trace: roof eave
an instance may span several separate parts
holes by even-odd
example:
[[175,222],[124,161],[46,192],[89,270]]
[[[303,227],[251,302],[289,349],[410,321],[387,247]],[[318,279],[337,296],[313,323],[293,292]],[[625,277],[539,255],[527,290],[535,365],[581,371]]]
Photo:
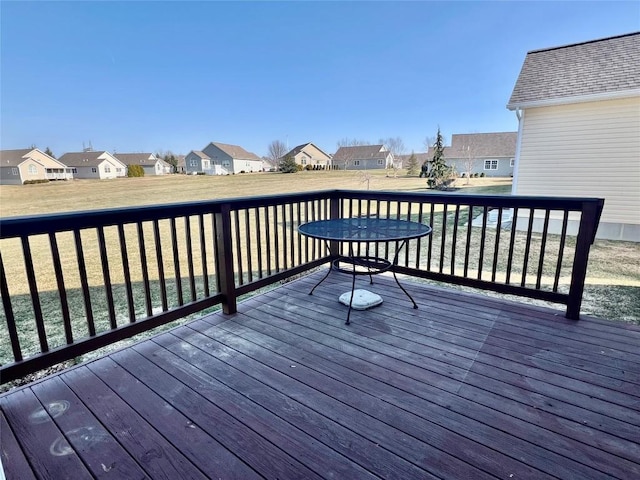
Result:
[[638,96],[640,96],[640,88],[638,89],[634,89],[611,92],[607,92],[585,95],[581,95],[548,99],[511,103],[507,104],[507,109],[512,110],[550,106],[572,104],[617,99],[628,98]]

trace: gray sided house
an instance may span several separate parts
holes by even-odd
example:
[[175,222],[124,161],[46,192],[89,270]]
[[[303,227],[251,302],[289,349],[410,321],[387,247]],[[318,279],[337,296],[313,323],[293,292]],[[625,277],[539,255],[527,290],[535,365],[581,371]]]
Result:
[[25,181],[34,180],[67,180],[73,178],[72,170],[65,165],[60,161],[55,159],[36,148],[29,149],[9,150],[4,150],[0,151],[0,184],[11,184],[22,185]]
[[332,162],[335,168],[346,170],[362,170],[383,169],[388,168],[393,166],[394,159],[392,153],[383,145],[368,145],[364,146],[358,146],[340,147],[333,157]]
[[153,153],[115,153],[116,158],[129,167],[131,165],[139,165],[143,168],[145,176],[154,176],[170,174],[173,167],[168,163],[160,158],[156,157]]
[[468,174],[483,174],[488,177],[509,177],[513,175],[515,154],[516,154],[517,132],[500,132],[492,133],[452,134],[451,146],[445,150],[445,158],[448,165],[454,167],[460,176]]
[[71,168],[75,178],[84,179],[108,179],[121,177],[125,177],[127,173],[127,166],[110,153],[105,151],[87,151],[85,152],[74,152],[64,154],[59,160],[70,168]]
[[311,142],[300,145],[297,146],[287,153],[283,158],[290,156],[295,160],[296,164],[300,165],[304,168],[314,170],[321,170],[330,169],[332,161],[331,157]]
[[212,167],[210,157],[201,151],[191,151],[184,157],[184,166],[185,168],[184,173],[193,175],[198,174],[208,174],[212,175],[219,174],[217,175],[223,174],[222,171],[216,171],[216,169]]
[[263,160],[255,154],[247,151],[240,146],[215,142],[211,142],[201,151],[191,151],[185,158],[186,169],[188,174],[192,174],[203,173],[209,175],[225,175],[241,173],[260,172],[263,170]]

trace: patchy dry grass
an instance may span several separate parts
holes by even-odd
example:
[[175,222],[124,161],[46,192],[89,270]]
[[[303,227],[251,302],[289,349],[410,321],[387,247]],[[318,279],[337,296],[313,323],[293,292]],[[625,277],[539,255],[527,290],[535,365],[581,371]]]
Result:
[[[167,177],[130,178],[104,181],[83,180],[24,186],[0,186],[0,216],[4,217],[147,205],[320,190],[331,188],[380,190],[428,193],[425,179],[403,176],[387,177],[385,171],[369,171],[366,178],[359,172],[332,171],[306,172],[290,175],[274,173],[248,174],[220,177],[175,175]],[[640,324],[640,244],[597,240],[592,249],[582,312],[592,315]],[[19,241],[7,240],[0,243],[7,270],[14,269],[22,274],[11,277],[11,294],[18,294],[16,317],[30,319],[32,315],[27,283],[18,279],[24,277]],[[98,329],[109,328],[101,289],[102,271],[95,242],[87,242],[86,252],[89,280],[95,300],[94,311]],[[60,317],[60,303],[54,278],[41,279],[39,275],[38,282],[46,318],[51,319],[47,328],[54,334],[53,345],[64,341]],[[458,180],[453,194],[506,194],[510,192],[511,179],[476,178],[466,185],[466,180]],[[34,263],[44,270],[51,270],[51,259],[47,238],[32,240]],[[37,351],[38,346],[29,321],[21,326],[21,336],[25,343],[25,354]],[[78,273],[71,266],[65,273],[69,297],[81,296]],[[113,282],[117,299],[124,280],[117,268],[121,259],[113,258]],[[11,361],[7,336],[0,337],[0,362]],[[75,251],[63,248],[63,265],[76,265]],[[555,264],[544,265],[543,283],[548,284],[553,281],[550,276]],[[133,282],[140,281],[139,266],[135,262],[131,265]],[[117,242],[116,232],[106,228],[107,243]],[[136,314],[145,315],[145,306],[141,300],[135,304]],[[486,255],[482,271],[490,270],[491,255]],[[560,289],[568,288],[569,276],[562,276]],[[165,270],[170,272],[173,264],[169,253]],[[81,319],[85,315],[81,310],[72,312],[72,316]],[[449,269],[451,259],[445,255],[444,266]],[[447,224],[450,229],[454,219],[448,214]],[[82,337],[87,333],[80,328],[75,336]],[[547,244],[548,250],[554,246],[552,235]],[[536,256],[535,245],[540,243],[534,238],[532,254]],[[478,239],[474,237],[471,244],[477,248]],[[150,247],[154,244],[150,237],[145,240]],[[152,281],[158,272],[149,271]],[[435,234],[431,241],[437,242],[439,237]],[[117,308],[126,312],[126,304]],[[197,225],[192,224],[192,232],[197,231]],[[456,258],[456,269],[462,268]],[[68,243],[60,237],[59,244]],[[471,251],[472,261],[477,252]],[[463,241],[458,248],[465,248]]]

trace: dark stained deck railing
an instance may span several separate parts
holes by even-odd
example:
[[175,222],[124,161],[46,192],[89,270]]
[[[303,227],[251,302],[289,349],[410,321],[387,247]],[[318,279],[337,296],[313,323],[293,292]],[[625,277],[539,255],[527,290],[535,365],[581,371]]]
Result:
[[[429,238],[411,241],[399,257],[395,270],[408,275],[567,304],[566,316],[578,319],[589,253],[599,221],[604,200],[588,199],[348,191],[329,190],[318,192],[1,219],[0,224],[0,291],[3,306],[2,333],[0,337],[0,380],[1,384],[197,312],[221,305],[225,313],[235,312],[238,297],[329,262],[341,253],[343,246],[302,237],[297,231],[298,224],[314,220],[361,215],[408,219],[429,224],[434,230]],[[396,242],[376,245],[357,244],[356,250],[392,260],[399,246]],[[571,221],[580,225],[576,235],[571,232]]]

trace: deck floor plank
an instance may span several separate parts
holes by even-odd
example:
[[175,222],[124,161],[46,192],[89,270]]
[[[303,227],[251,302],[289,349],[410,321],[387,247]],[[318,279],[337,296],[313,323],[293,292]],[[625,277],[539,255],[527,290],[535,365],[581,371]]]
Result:
[[45,383],[41,382],[33,386],[32,390],[46,409],[50,411],[58,406],[63,406],[67,410],[58,415],[54,415],[53,420],[64,434],[69,447],[68,452],[75,451],[94,476],[99,477],[103,476],[126,478],[145,478],[147,474],[101,423],[97,421],[91,412],[58,376]]
[[[195,386],[218,405],[229,403],[229,408],[242,409],[242,417],[249,420],[253,429],[260,429],[264,435],[288,450],[293,455],[314,466],[315,470],[339,478],[368,478],[372,476],[361,465],[366,465],[368,470],[389,478],[428,478],[427,474],[381,449],[367,438],[358,435],[301,403],[267,386],[259,380],[229,368],[226,364],[208,352],[209,348],[201,349],[194,333],[186,331],[186,338],[165,335],[154,340],[161,343],[175,355],[182,357],[185,362],[180,369],[200,369]],[[149,356],[153,352],[146,344],[139,347],[142,353]],[[192,374],[189,378],[176,372],[186,382],[192,383],[196,375]],[[164,353],[166,364],[177,363]],[[161,356],[164,352],[157,352],[155,356]]]
[[114,434],[124,447],[138,462],[147,473],[150,478],[172,480],[176,478],[193,479],[203,479],[207,477],[190,462],[176,447],[149,424],[147,419],[143,418],[92,372],[88,367],[71,370],[62,374],[62,378],[65,382],[92,412],[100,422]]
[[[561,437],[550,435],[548,431],[537,427],[536,424],[540,423],[544,426],[545,415],[538,411],[524,405],[521,409],[528,415],[519,414],[530,420],[533,418],[534,425],[511,421],[508,431],[514,434],[519,433],[524,441],[537,435],[543,440],[539,443],[553,447],[553,451],[562,451],[569,457],[576,457],[574,451],[576,447],[581,447],[586,450],[583,445],[568,441]],[[512,402],[505,403],[506,399],[476,387],[472,401],[460,406],[459,411],[463,415],[469,411],[473,411],[478,419],[491,426],[493,422],[493,411],[497,408],[505,409],[504,405],[508,406],[510,415],[516,413]],[[598,437],[597,447],[602,448],[602,443],[607,443],[612,450],[626,453],[631,446],[630,456],[638,452],[637,445],[608,435],[602,432],[595,432],[591,429],[584,429],[582,424],[575,423],[576,430],[582,431],[579,440],[590,439],[595,433]],[[444,395],[437,396],[432,390],[432,385],[428,385],[425,395],[433,403],[439,402],[447,408],[451,408],[451,399]],[[348,355],[341,355],[339,351],[328,354],[327,358],[344,358],[343,362],[352,370],[360,368],[353,361],[353,357]],[[602,457],[603,463],[607,469],[617,471],[621,468],[620,462],[616,461],[606,466],[607,455],[599,455],[597,449],[592,449],[588,454]],[[320,337],[324,334],[308,334],[310,339],[303,344],[308,348],[313,349],[314,345],[320,345],[325,344]],[[415,406],[415,412],[428,410],[433,417],[433,404]],[[275,327],[278,323],[277,319],[270,317],[264,320],[264,324]],[[547,414],[546,418],[550,426],[554,427],[557,421],[555,416]],[[302,334],[300,329],[291,328],[286,322],[281,326],[288,331]],[[412,385],[404,388],[412,388],[419,384],[417,375],[412,375]],[[491,407],[483,410],[484,415],[478,415],[482,409],[478,408],[477,403],[483,403]],[[287,342],[296,345],[302,345],[302,340],[288,338]],[[407,409],[409,402],[405,398],[401,405]],[[391,365],[383,365],[385,370],[392,370]],[[248,323],[244,318],[238,321],[244,325]],[[363,355],[361,363],[366,363],[366,355]],[[319,352],[326,352],[325,348],[319,347]],[[546,452],[542,455],[545,459],[550,455]],[[254,317],[258,315],[252,311],[249,315]],[[228,328],[229,323],[225,323],[223,328]],[[275,351],[280,351],[284,347],[280,347]],[[369,364],[367,371],[372,370]],[[327,330],[324,325],[321,330]],[[246,337],[251,339],[251,334]],[[451,418],[446,420],[451,423]],[[566,427],[561,430],[566,432]],[[298,314],[296,321],[300,318]]]
[[[41,404],[30,388],[24,388],[0,399],[0,405],[12,430],[21,443],[21,447],[37,475],[46,478],[58,478],[79,479],[92,477],[75,450],[70,448],[63,433],[56,424],[51,417],[59,413],[59,410],[49,411]],[[11,466],[4,466],[10,470]]]
[[3,470],[8,480],[30,480],[36,478],[30,464],[4,415],[0,410],[0,452]]
[[[166,402],[148,387],[151,382],[145,385],[123,368],[116,362],[120,354],[88,365],[90,369],[154,427],[160,433],[166,438],[170,438],[173,445],[193,463],[210,476],[218,476],[230,479],[247,479],[260,478],[258,474],[208,434],[206,430],[198,427],[191,418],[185,416],[172,404]],[[171,397],[187,398],[187,394],[184,388],[175,388],[167,383],[163,383],[162,393]],[[184,402],[187,406],[186,411],[199,410],[199,402]],[[218,429],[223,427],[222,422],[218,422]],[[149,375],[153,374],[146,370]]]
[[487,478],[640,479],[640,327],[589,317],[574,322],[550,308],[412,282],[404,277],[400,280],[420,306],[415,310],[390,275],[358,279],[357,286],[382,294],[384,303],[369,311],[352,311],[350,326],[344,324],[348,307],[338,304],[336,296],[351,289],[350,277],[333,272],[311,296],[307,294],[325,273],[321,270],[240,302],[236,315],[214,313],[95,360],[0,396],[1,457],[7,478],[280,478],[343,478],[434,479]]

